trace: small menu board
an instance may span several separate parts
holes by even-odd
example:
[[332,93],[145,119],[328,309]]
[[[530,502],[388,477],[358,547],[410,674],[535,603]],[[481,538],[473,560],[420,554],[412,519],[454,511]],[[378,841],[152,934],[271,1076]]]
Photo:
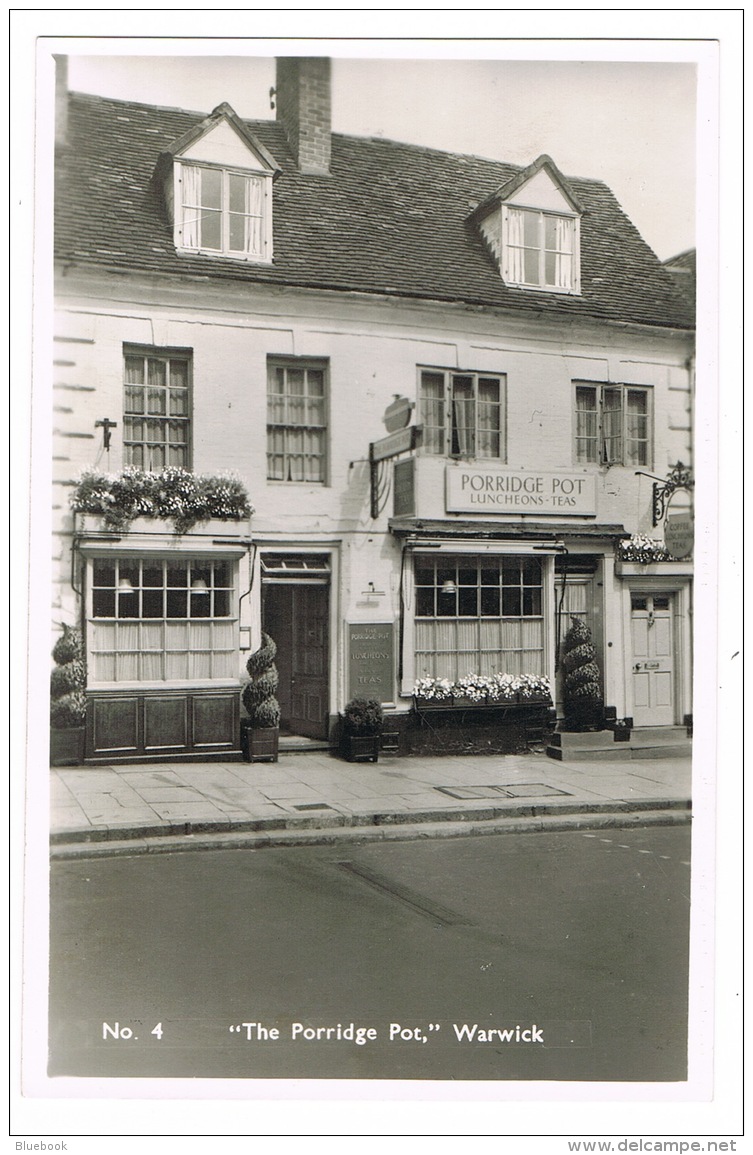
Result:
[[393,467],[393,513],[395,517],[415,515],[415,458],[411,457],[395,463]]
[[373,698],[383,703],[394,701],[394,622],[380,623],[348,623],[347,627],[349,686],[349,698]]

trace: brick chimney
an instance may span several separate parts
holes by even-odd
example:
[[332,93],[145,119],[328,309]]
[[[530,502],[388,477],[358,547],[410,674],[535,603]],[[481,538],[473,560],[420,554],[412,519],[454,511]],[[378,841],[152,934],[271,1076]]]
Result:
[[64,55],[55,55],[55,149],[61,149],[65,147],[67,140],[68,116],[68,58]]
[[325,57],[277,58],[276,65],[276,118],[282,124],[301,173],[315,175],[328,175],[330,170],[331,136],[330,59]]

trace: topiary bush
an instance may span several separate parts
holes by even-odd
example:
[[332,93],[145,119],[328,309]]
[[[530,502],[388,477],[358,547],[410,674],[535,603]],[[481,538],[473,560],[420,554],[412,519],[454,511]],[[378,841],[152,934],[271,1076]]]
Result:
[[67,729],[83,726],[86,718],[86,699],[85,690],[87,674],[83,653],[83,641],[79,631],[64,624],[62,634],[53,647],[52,655],[56,665],[51,672],[50,681],[51,704],[50,709],[51,726],[58,729]]
[[595,661],[596,650],[592,642],[590,629],[581,619],[571,615],[571,625],[563,640],[561,654],[561,666],[563,674],[563,693],[566,719],[570,729],[601,729],[600,709],[602,697],[599,668]]
[[86,716],[86,694],[80,690],[65,695],[51,702],[50,717],[52,727],[56,729],[74,729],[84,725]]
[[587,625],[579,618],[571,616],[571,625],[563,641],[561,662],[564,676],[564,698],[598,699],[601,695],[599,669],[595,662],[596,651],[591,641],[591,633]]
[[80,632],[76,629],[63,624],[63,633],[57,640],[52,651],[52,657],[56,664],[62,666],[74,660],[83,660],[83,645]]
[[266,633],[262,633],[261,647],[249,656],[246,667],[250,680],[243,690],[242,700],[251,721],[252,726],[265,729],[278,727],[280,722],[280,707],[275,695],[279,682],[279,676],[274,661],[277,650],[276,644]]

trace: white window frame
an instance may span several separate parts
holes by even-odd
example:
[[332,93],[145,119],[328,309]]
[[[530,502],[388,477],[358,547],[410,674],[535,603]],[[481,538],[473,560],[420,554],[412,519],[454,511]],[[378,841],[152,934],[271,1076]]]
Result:
[[[579,465],[653,467],[654,451],[654,391],[652,386],[618,382],[599,382],[587,380],[574,380],[573,385],[573,463]],[[646,438],[628,438],[628,418],[627,399],[630,392],[640,392],[646,399]],[[578,404],[578,389],[594,390],[596,402],[594,412],[596,416],[594,435],[579,435],[578,426],[579,409]],[[619,429],[616,434],[605,416],[610,412],[604,405],[605,394],[611,391],[620,395],[620,409],[613,411],[619,413]],[[646,443],[646,460],[628,460],[627,449],[628,442]],[[592,460],[579,455],[579,442],[585,439],[595,442],[596,452]],[[609,440],[618,437],[620,448],[617,454],[610,451]]]
[[[114,541],[104,546],[100,543],[82,543],[80,548],[84,564],[86,647],[88,659],[88,686],[93,690],[165,689],[199,687],[221,688],[238,684],[238,667],[240,647],[239,604],[239,590],[244,580],[243,549],[220,549],[182,548],[177,550],[158,548],[123,548],[123,544]],[[117,596],[114,616],[94,616],[94,562],[102,559],[116,565],[116,575],[120,566],[194,565],[197,569],[219,561],[230,566],[230,585],[222,588],[228,591],[229,614],[216,616],[170,617],[165,613],[159,617],[117,617]],[[233,656],[227,665],[233,672],[216,676],[204,675],[195,677],[173,678],[150,676],[131,679],[123,678],[106,679],[96,675],[96,653],[118,655],[117,647],[95,646],[94,637],[98,623],[110,624],[119,622],[132,626],[163,626],[167,622],[200,624],[215,623],[228,626],[233,640],[215,649],[187,644],[186,653],[221,653]],[[153,657],[160,654],[161,672],[165,671],[165,656],[169,649],[163,645],[162,649],[151,650]]]
[[[581,291],[580,280],[580,216],[576,213],[555,212],[521,204],[501,205],[501,236],[502,276],[505,283],[518,288],[558,294],[579,295]],[[572,253],[567,255],[571,256],[571,277],[569,285],[563,286],[546,283],[546,254],[558,250],[545,248],[545,223],[547,219],[568,221],[572,226]],[[515,271],[516,258],[514,254],[523,250],[523,245],[510,245],[511,223],[511,214],[517,212],[530,213],[538,217],[538,243],[535,247],[538,252],[538,277],[536,281],[527,281]]]
[[[462,459],[489,461],[505,463],[507,447],[507,382],[505,374],[496,372],[458,370],[423,365],[418,367],[417,393],[418,397],[418,421],[423,427],[424,432],[421,452],[425,455]],[[488,431],[479,428],[479,407],[478,388],[480,380],[497,381],[499,388],[498,401],[499,421],[499,455],[478,454],[477,450],[480,434]],[[473,383],[473,395],[472,399],[474,419],[472,432],[473,444],[470,452],[464,452],[462,446],[454,447],[453,441],[459,437],[454,409],[456,399],[453,394],[453,381],[469,377]],[[443,444],[441,449],[433,448],[431,431],[441,429],[438,423],[430,424],[426,421],[424,403],[431,402],[431,398],[424,398],[423,389],[424,375],[430,374],[444,377],[443,398],[437,399],[442,406],[443,426],[442,438]]]
[[[200,255],[228,258],[252,263],[271,263],[273,256],[272,204],[272,174],[244,169],[236,166],[225,166],[203,161],[181,161],[176,159],[174,167],[174,242],[177,250]],[[210,248],[195,242],[190,238],[186,215],[188,207],[184,190],[187,170],[210,170],[220,173],[222,186],[220,212],[221,218],[222,243],[220,248]],[[261,211],[259,252],[249,252],[230,249],[230,208],[229,179],[230,175],[259,182]]]
[[[155,348],[148,346],[124,345],[123,350],[123,461],[126,466],[132,464],[147,470],[157,469],[172,465],[190,470],[192,462],[192,380],[193,359],[191,350],[183,349]],[[144,363],[144,382],[128,382],[126,364],[129,357],[142,359]],[[149,413],[149,389],[165,390],[165,413]],[[165,386],[150,384],[148,365],[150,361],[165,363]],[[186,389],[185,414],[171,414],[171,390]],[[173,386],[171,382],[171,361],[186,364],[186,386]],[[142,412],[128,406],[128,389],[143,390],[144,406]],[[179,442],[170,442],[169,437],[170,423],[179,425],[184,431],[184,439]],[[158,424],[163,435],[161,441],[149,441],[147,435],[148,423]],[[138,439],[130,435],[133,423],[141,420],[144,426],[144,438]],[[183,461],[170,461],[170,445],[182,446]],[[164,462],[155,461],[151,451],[163,450]],[[134,461],[139,449],[143,461]]]
[[[298,486],[311,485],[319,487],[329,485],[330,391],[330,366],[327,358],[270,356],[267,362],[267,461],[266,478],[268,483]],[[273,375],[281,368],[287,376],[290,371],[300,371],[306,374],[311,371],[322,373],[323,393],[321,397],[308,393],[308,385],[304,394],[293,394],[287,388],[280,394],[271,390]],[[300,458],[304,463],[317,457],[321,463],[320,476],[315,478],[308,477],[274,476],[270,458],[283,457],[283,474],[290,471],[291,461]],[[292,409],[291,400],[294,396],[301,400],[304,417],[308,417],[314,407],[306,404],[309,400],[321,401],[322,418],[320,422],[291,420]],[[302,437],[304,446],[307,434],[314,432],[322,436],[322,454],[291,449],[291,438]],[[277,420],[273,411],[274,399],[282,397],[285,420]],[[282,449],[273,446],[272,438],[275,433],[282,436]]]

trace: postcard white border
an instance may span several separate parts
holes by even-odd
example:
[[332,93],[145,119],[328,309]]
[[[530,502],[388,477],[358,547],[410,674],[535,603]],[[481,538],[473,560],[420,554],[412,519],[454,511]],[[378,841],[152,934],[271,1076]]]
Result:
[[[400,10],[120,11],[12,11],[12,268],[14,278],[12,372],[12,543],[23,541],[27,509],[32,510],[29,558],[11,557],[13,689],[12,771],[28,766],[25,796],[12,782],[11,837],[17,884],[12,890],[11,929],[25,938],[23,959],[14,951],[14,1042],[24,1036],[25,1092],[13,1095],[13,1135],[107,1136],[107,1150],[118,1150],[117,1140],[137,1133],[181,1137],[179,1150],[192,1150],[190,1135],[472,1135],[481,1136],[738,1134],[740,1123],[740,1057],[735,1005],[740,981],[741,794],[739,640],[741,447],[739,256],[735,239],[741,226],[740,196],[741,26],[737,11],[480,10],[400,12],[400,40],[376,38]],[[696,634],[704,660],[696,660],[696,701],[714,703],[721,686],[717,733],[715,715],[695,731],[693,930],[691,998],[691,1078],[681,1086],[621,1084],[258,1082],[203,1080],[46,1080],[38,1023],[29,1002],[25,1024],[19,1018],[21,986],[38,1000],[46,988],[47,829],[45,791],[30,769],[46,763],[46,726],[39,729],[30,692],[25,728],[18,725],[18,710],[26,711],[20,675],[30,654],[28,685],[33,688],[40,652],[47,655],[48,615],[30,610],[48,604],[49,457],[44,438],[46,327],[50,298],[47,260],[51,249],[46,161],[50,155],[50,125],[33,121],[37,95],[29,73],[36,37],[61,36],[53,51],[70,51],[69,37],[87,37],[86,52],[99,52],[137,25],[154,52],[184,51],[185,41],[172,38],[178,22],[183,36],[212,36],[218,26],[255,34],[242,47],[250,55],[270,55],[315,47],[316,54],[525,58],[680,60],[699,64],[699,300],[698,389],[698,461],[697,522],[707,527],[707,544],[697,569],[697,619],[707,625]],[[716,989],[716,1035],[713,1054],[707,1045],[713,985]],[[211,41],[211,54],[239,53],[236,38]],[[467,40],[468,26],[498,33],[499,39]],[[300,34],[294,41],[271,39],[292,22]],[[721,185],[716,185],[717,127],[721,138]],[[530,37],[545,26],[552,40],[513,40],[512,36]],[[713,236],[719,195],[722,205],[718,246]],[[429,12],[432,31],[443,39],[422,42]],[[714,977],[714,898],[717,902],[716,973]],[[34,279],[29,274],[31,233],[34,237]],[[716,590],[723,608],[716,636]],[[95,1150],[80,1138],[70,1150]],[[18,892],[18,863],[24,869],[24,889]],[[32,381],[28,398],[17,382]],[[29,191],[37,191],[35,215]],[[717,431],[724,451],[717,457]]]

